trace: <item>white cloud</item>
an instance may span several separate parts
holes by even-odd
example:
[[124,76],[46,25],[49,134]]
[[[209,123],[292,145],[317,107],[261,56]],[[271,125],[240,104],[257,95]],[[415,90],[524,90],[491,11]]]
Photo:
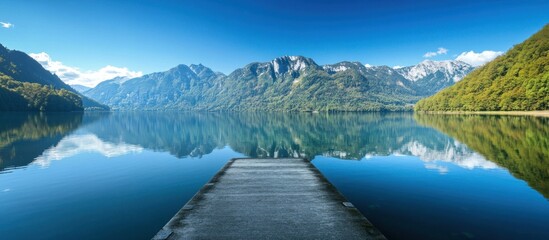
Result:
[[477,53],[473,51],[464,52],[457,56],[455,60],[465,62],[475,67],[479,66],[491,61],[497,57],[503,54],[503,52],[499,51],[495,51],[487,50],[479,53]]
[[12,28],[15,26],[11,23],[3,22],[0,22],[1,27],[4,28]]
[[61,62],[52,60],[50,56],[44,52],[39,53],[30,53],[29,55],[41,64],[46,69],[51,72],[56,74],[63,81],[68,84],[77,84],[89,87],[94,87],[100,82],[118,77],[135,78],[143,75],[141,71],[132,71],[125,67],[117,67],[109,65],[106,66],[97,70],[91,70],[83,71],[78,68],[65,65]]
[[447,54],[448,50],[448,49],[441,47],[439,47],[436,52],[428,52],[423,55],[424,58],[430,58],[438,55],[442,55]]
[[449,49],[442,48],[438,48],[437,54],[447,54],[448,50]]
[[397,65],[392,67],[394,69],[399,69],[405,67],[403,66]]
[[365,64],[363,65],[367,68],[372,68],[373,66],[369,64]]

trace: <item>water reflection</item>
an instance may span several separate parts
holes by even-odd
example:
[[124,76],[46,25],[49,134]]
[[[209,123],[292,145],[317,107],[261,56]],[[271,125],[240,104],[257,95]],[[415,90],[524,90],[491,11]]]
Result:
[[78,128],[82,123],[82,113],[51,113],[47,114],[43,113],[2,113],[0,116],[0,172],[7,168],[16,168],[27,165],[33,161],[44,152],[48,148],[55,145],[66,135]]
[[474,153],[458,143],[447,145],[454,140],[432,129],[417,124],[411,114],[299,114],[229,113],[225,114],[217,113],[161,113],[116,113],[109,117],[102,119],[87,127],[88,131],[107,141],[128,143],[159,151],[166,151],[180,158],[208,154],[214,149],[229,145],[236,151],[252,157],[306,157],[313,158],[318,155],[338,157],[344,159],[361,159],[367,156],[402,154],[420,156],[427,160],[433,160],[433,153],[447,153],[435,155],[440,160],[454,161]]
[[430,148],[417,141],[415,141],[405,144],[401,150],[400,153],[404,155],[415,156],[419,157],[422,161],[426,162],[425,167],[431,169],[438,169],[442,173],[447,173],[447,168],[437,165],[436,161],[449,162],[455,164],[463,168],[470,169],[478,168],[485,169],[494,169],[499,166],[494,163],[487,160],[481,155],[473,151],[464,144],[452,139],[447,139],[447,142],[443,149],[438,149]]
[[131,153],[137,153],[142,152],[143,148],[139,146],[123,143],[115,144],[103,141],[93,134],[73,134],[75,135],[68,136],[59,141],[55,146],[48,149],[41,155],[35,159],[33,163],[45,167],[50,165],[51,161],[60,160],[83,153],[98,153],[106,157],[115,157],[125,155]]
[[433,127],[465,144],[471,149],[486,157],[489,160],[509,170],[514,176],[527,181],[529,185],[541,193],[547,198],[549,198],[549,118],[509,116],[456,115],[423,115],[419,114],[415,116],[418,122],[423,125]]
[[[0,151],[1,168],[25,166],[31,162],[47,167],[52,160],[59,160],[82,153],[96,152],[108,157],[140,152],[144,149],[169,153],[178,158],[199,157],[229,146],[235,151],[250,157],[304,157],[312,160],[316,156],[335,157],[341,159],[366,159],[376,156],[416,156],[424,162],[425,168],[435,170],[444,175],[450,170],[443,163],[450,163],[466,169],[493,169],[503,166],[516,176],[524,180],[547,197],[549,192],[549,149],[549,125],[546,119],[526,117],[478,116],[416,115],[404,113],[339,114],[285,113],[228,113],[120,112],[109,114],[19,114],[2,116]],[[70,135],[80,126],[80,130]]]
[[[516,239],[520,237],[531,239],[547,239],[544,225],[549,215],[547,206],[549,165],[548,143],[549,129],[548,119],[525,117],[505,117],[418,115],[406,113],[337,114],[279,113],[187,113],[161,112],[117,112],[109,114],[93,113],[78,114],[12,114],[0,116],[0,174],[0,187],[0,233],[5,239],[26,238],[61,239],[69,235],[79,239],[150,239],[173,215],[229,158],[246,156],[253,157],[304,157],[314,160],[313,164],[380,229],[393,239],[458,239],[471,236],[482,239]],[[523,179],[532,187],[543,194],[545,198],[516,178]],[[518,226],[519,231],[513,228],[502,230],[501,226]]]

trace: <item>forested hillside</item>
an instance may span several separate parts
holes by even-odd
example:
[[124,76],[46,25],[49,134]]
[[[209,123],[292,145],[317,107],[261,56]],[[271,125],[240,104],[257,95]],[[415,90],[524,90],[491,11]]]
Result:
[[8,49],[0,45],[0,111],[81,111],[85,108],[87,109],[108,110],[108,107],[101,104],[80,94],[62,81],[55,75],[44,69],[39,63],[23,52]]
[[522,43],[515,46],[504,55],[497,58],[489,63],[467,75],[463,80],[431,97],[420,101],[416,104],[415,109],[422,111],[514,111],[541,110],[549,110],[549,25],[546,25],[543,29]]
[[77,95],[64,89],[55,89],[55,87],[32,83],[16,81],[9,77],[1,73],[0,74],[0,111],[81,111],[83,110],[81,98]]

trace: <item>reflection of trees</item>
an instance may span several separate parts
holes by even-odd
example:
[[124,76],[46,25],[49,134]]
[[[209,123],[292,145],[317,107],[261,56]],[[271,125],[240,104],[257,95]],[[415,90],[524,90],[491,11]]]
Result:
[[547,198],[549,197],[549,118],[506,116],[453,115],[430,115],[416,114],[416,118],[420,124],[432,126],[466,144],[472,149],[483,155],[488,159],[506,168],[515,176],[528,182],[528,184],[540,192]]
[[7,167],[17,167],[24,166],[30,163],[46,149],[56,144],[66,135],[78,127],[82,121],[82,113],[11,113],[0,115],[0,171]]
[[387,114],[378,113],[364,114],[349,113],[345,114],[277,113],[221,113],[129,112],[119,112],[90,125],[88,129],[106,141],[117,142],[122,141],[158,151],[168,151],[177,157],[198,156],[209,153],[215,148],[230,145],[234,150],[252,157],[312,157],[316,155],[327,154],[350,159],[363,157],[367,154],[386,155],[400,149],[403,144],[416,140],[433,149],[443,149],[449,138],[433,130],[419,126],[415,122],[412,115],[395,113]]

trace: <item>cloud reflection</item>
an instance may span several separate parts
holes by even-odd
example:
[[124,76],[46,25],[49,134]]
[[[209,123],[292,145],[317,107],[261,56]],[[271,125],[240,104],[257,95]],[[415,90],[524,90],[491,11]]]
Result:
[[72,135],[64,138],[55,146],[48,149],[41,155],[35,159],[33,163],[42,167],[47,167],[55,160],[60,160],[83,153],[98,153],[106,157],[115,157],[125,155],[131,153],[139,153],[144,149],[140,146],[123,143],[115,144],[103,141],[93,134],[84,134],[82,135]]
[[406,154],[419,157],[422,161],[426,162],[424,166],[428,169],[435,169],[443,174],[448,172],[448,167],[440,166],[435,163],[438,161],[452,163],[460,167],[471,170],[476,168],[485,169],[495,169],[500,167],[496,164],[487,160],[481,155],[473,151],[466,146],[457,141],[449,141],[442,150],[434,149],[428,147],[421,143],[416,141],[412,141],[407,144],[400,150],[402,154]]

